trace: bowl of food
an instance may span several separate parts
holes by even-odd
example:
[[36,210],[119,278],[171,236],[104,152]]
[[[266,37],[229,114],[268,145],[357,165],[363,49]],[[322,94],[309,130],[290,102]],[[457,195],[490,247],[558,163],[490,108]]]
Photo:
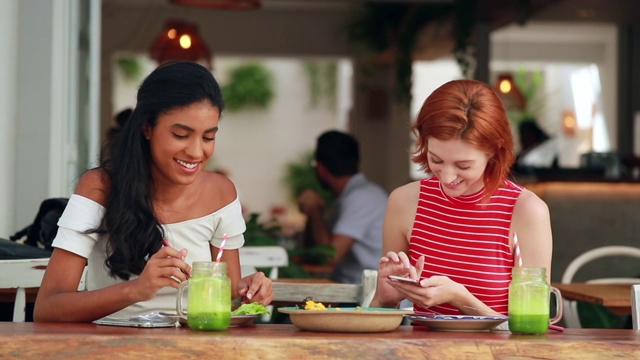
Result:
[[414,314],[409,310],[403,310],[391,308],[343,307],[326,307],[320,303],[307,301],[304,308],[298,307],[282,307],[277,310],[282,313],[288,314],[293,325],[303,330],[327,332],[355,332],[359,333],[376,332],[386,332],[396,330],[400,325],[405,315]]

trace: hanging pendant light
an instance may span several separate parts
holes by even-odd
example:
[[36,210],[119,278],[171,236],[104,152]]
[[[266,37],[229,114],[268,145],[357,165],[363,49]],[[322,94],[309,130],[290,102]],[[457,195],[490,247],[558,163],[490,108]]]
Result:
[[171,0],[171,3],[179,5],[207,8],[223,9],[236,10],[246,10],[258,8],[261,6],[261,0]]
[[150,57],[161,64],[170,61],[178,60],[202,62],[209,68],[211,68],[211,54],[206,44],[200,36],[196,25],[194,24],[179,20],[168,20],[165,25],[163,32],[159,35],[153,43],[150,50]]
[[519,88],[516,84],[513,78],[512,74],[504,73],[499,75],[497,81],[495,85],[495,90],[502,101],[504,106],[507,110],[510,109],[517,109],[521,110],[525,109],[526,105],[526,100]]

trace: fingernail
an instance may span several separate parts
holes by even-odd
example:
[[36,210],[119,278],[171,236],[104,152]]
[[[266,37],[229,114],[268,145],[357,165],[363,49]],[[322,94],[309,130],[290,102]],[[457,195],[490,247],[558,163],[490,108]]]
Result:
[[246,296],[246,298],[250,300],[251,299],[253,295],[251,293],[247,293]]

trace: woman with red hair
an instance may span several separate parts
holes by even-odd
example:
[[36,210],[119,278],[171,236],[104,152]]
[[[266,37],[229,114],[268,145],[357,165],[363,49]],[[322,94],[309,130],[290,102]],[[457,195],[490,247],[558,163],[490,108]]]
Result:
[[[380,260],[378,287],[372,306],[397,307],[404,298],[413,301],[415,311],[433,311],[444,314],[506,315],[508,310],[508,288],[513,267],[518,266],[515,257],[514,238],[517,233],[523,267],[546,267],[549,281],[552,247],[552,238],[548,206],[533,193],[515,184],[506,178],[514,161],[514,141],[504,107],[495,92],[483,82],[472,80],[456,80],[444,84],[433,92],[425,101],[412,128],[417,137],[412,160],[420,166],[429,176],[395,189],[389,197],[383,232],[383,256]],[[389,280],[388,275],[409,277],[418,280],[418,286]]]

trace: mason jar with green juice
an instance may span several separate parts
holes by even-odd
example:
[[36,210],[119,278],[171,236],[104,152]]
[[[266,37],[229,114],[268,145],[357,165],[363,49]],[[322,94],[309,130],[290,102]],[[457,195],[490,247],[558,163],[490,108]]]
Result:
[[[514,267],[512,271],[512,279],[509,288],[508,317],[509,330],[515,334],[543,334],[549,329],[549,324],[553,324],[560,320],[562,313],[562,302],[559,290],[550,286],[546,281],[546,268]],[[556,297],[556,309],[555,316],[550,320],[550,293],[554,293]]]
[[[231,320],[231,283],[227,273],[227,263],[223,262],[202,261],[193,263],[192,277],[186,282],[184,282],[178,287],[177,308],[177,312],[182,316],[186,316],[188,325],[191,329],[200,330],[224,330],[229,327]],[[187,311],[185,314],[183,304],[184,294],[186,289],[188,289],[187,301]]]

